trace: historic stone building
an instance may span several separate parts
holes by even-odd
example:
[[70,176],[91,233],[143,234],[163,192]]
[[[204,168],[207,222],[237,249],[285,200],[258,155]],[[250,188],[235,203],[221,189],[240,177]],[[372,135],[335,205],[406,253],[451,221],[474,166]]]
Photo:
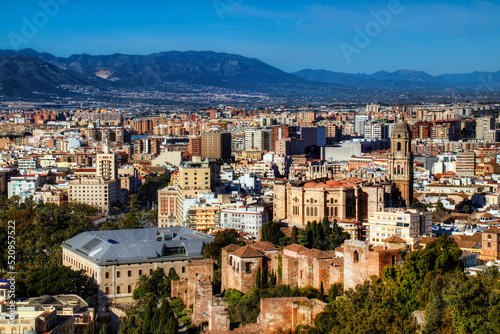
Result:
[[389,155],[389,174],[392,181],[400,192],[401,201],[400,206],[411,206],[413,197],[413,156],[411,148],[411,130],[407,123],[401,118],[394,126],[391,135],[391,147]]
[[258,268],[272,272],[276,275],[278,284],[302,287],[310,286],[319,289],[322,284],[325,290],[334,283],[343,283],[343,258],[335,256],[334,251],[322,251],[308,248],[295,244],[287,246],[283,249],[268,242],[260,242],[241,247],[233,244],[222,249],[222,290],[233,288],[245,293],[255,286]]
[[490,260],[500,260],[500,229],[493,227],[489,228],[489,229],[482,231],[481,236],[482,234],[482,242],[481,257],[480,255],[481,260],[489,261]]
[[388,245],[380,246],[373,246],[363,241],[355,240],[346,240],[343,246],[344,248],[344,270],[343,274],[344,290],[355,287],[356,285],[361,284],[365,281],[370,279],[371,275],[380,276],[384,267],[388,265],[394,265],[399,264],[402,259],[401,254],[401,249],[389,247]]
[[325,217],[338,220],[351,219],[362,221],[370,217],[376,212],[388,207],[410,206],[413,198],[413,156],[411,150],[411,133],[408,125],[402,118],[395,125],[391,135],[391,148],[388,161],[389,165],[388,171],[385,177],[377,178],[372,175],[357,171],[353,171],[349,174],[360,176],[341,179],[322,178],[306,182],[299,182],[293,181],[287,182],[279,181],[274,184],[273,205],[274,221],[283,221],[292,226],[304,227],[308,222],[319,221]]

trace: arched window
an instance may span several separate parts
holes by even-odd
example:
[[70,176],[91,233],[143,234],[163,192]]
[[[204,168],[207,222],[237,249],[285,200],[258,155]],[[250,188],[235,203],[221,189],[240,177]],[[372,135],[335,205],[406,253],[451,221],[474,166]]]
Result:
[[489,235],[488,233],[487,238],[490,239],[492,238],[490,233]]
[[306,216],[309,216],[309,207],[306,207]]
[[401,169],[399,165],[397,167],[397,174],[401,174]]
[[398,152],[401,151],[401,142],[398,142],[397,145],[397,150]]
[[338,216],[338,209],[339,208],[335,207],[334,212],[334,216]]
[[491,244],[489,241],[487,244],[488,249],[489,248],[491,248]]
[[318,209],[316,206],[314,209],[314,216],[318,216]]
[[353,263],[358,263],[359,261],[359,255],[357,251],[355,250],[353,254]]

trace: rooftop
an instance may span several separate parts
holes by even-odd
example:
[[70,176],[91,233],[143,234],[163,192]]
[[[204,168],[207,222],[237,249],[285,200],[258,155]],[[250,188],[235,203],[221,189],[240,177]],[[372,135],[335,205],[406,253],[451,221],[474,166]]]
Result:
[[124,230],[98,231],[92,231],[84,232],[66,241],[62,246],[65,249],[74,252],[83,257],[97,264],[102,265],[159,261],[198,258],[202,257],[202,253],[203,247],[214,239],[212,236],[183,227],[169,227],[167,228],[148,228]]

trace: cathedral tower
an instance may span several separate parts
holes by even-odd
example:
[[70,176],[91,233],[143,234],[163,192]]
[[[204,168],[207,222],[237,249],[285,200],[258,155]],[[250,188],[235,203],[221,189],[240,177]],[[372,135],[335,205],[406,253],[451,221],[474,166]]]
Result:
[[407,123],[401,117],[395,124],[390,137],[391,139],[391,147],[389,155],[389,174],[391,179],[401,194],[402,206],[411,206],[413,198],[413,155],[411,149],[411,131]]

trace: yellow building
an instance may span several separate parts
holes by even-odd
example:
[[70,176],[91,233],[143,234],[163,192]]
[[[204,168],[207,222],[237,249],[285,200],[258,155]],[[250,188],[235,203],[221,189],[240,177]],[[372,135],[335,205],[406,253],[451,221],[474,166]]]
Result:
[[212,232],[220,227],[220,206],[204,206],[200,207],[190,207],[188,211],[188,215],[189,227],[198,231],[207,231]]

